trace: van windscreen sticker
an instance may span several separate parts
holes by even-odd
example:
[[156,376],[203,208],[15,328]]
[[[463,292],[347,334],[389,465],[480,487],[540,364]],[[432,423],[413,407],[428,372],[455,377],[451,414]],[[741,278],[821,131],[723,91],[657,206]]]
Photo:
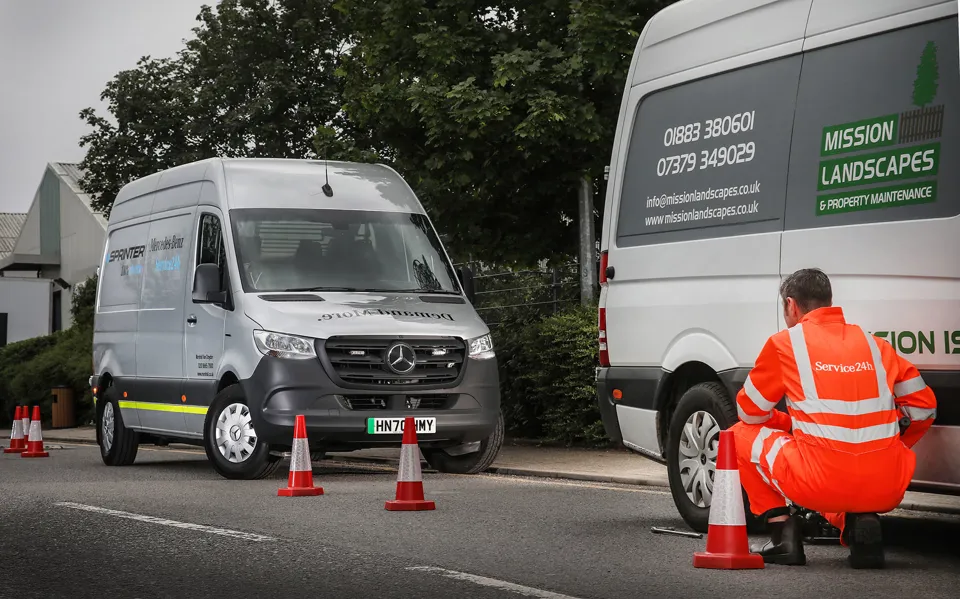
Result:
[[343,312],[325,313],[317,320],[324,321],[328,321],[335,318],[340,319],[369,316],[387,316],[413,318],[454,321],[452,314],[446,313],[416,312],[397,310],[369,309],[356,309],[351,311]]

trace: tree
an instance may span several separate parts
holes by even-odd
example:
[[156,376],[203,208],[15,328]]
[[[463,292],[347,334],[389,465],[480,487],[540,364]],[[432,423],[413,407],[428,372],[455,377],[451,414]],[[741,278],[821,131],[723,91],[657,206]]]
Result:
[[106,87],[102,95],[116,124],[86,108],[80,116],[94,129],[81,139],[81,147],[89,147],[81,166],[87,173],[82,183],[98,210],[108,215],[117,192],[126,182],[172,166],[214,156],[250,157],[317,158],[316,145],[324,147],[331,158],[362,155],[354,151],[354,139],[363,138],[342,116],[340,96],[343,83],[335,74],[344,49],[341,14],[333,8],[333,0],[222,0],[215,11],[204,5],[197,18],[200,24],[175,58],[159,60],[144,57],[135,69],[119,73]]
[[933,41],[929,41],[926,45],[921,56],[917,69],[917,76],[914,83],[913,99],[913,103],[917,106],[922,108],[933,101],[936,95],[939,84],[939,73],[937,57],[937,46]]
[[625,80],[636,41],[645,20],[670,1],[636,0],[625,1],[513,0],[478,2],[471,0],[341,0],[338,4],[350,25],[352,47],[343,62],[345,112],[355,125],[374,132],[374,148],[404,175],[426,203],[439,228],[451,237],[458,253],[491,261],[514,262],[576,255],[577,188],[582,174],[598,178],[609,158]]

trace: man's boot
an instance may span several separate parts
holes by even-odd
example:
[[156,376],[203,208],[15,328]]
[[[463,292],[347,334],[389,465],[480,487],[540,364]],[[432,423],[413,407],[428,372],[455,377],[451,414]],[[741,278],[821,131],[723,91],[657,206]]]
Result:
[[882,533],[879,515],[875,513],[860,513],[858,514],[846,514],[845,526],[843,533],[843,542],[850,548],[849,563],[854,569],[882,569],[885,565],[885,559],[882,541]]
[[759,553],[763,558],[765,563],[784,565],[806,565],[806,560],[803,545],[803,540],[802,520],[798,514],[790,514],[787,520],[779,522],[768,522],[767,525],[770,529],[771,535],[771,540],[759,547],[752,549],[752,553]]

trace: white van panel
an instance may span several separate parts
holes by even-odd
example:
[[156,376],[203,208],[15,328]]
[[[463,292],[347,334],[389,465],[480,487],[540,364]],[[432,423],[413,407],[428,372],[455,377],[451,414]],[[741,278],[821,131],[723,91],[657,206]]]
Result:
[[[828,43],[869,35],[921,21],[925,21],[957,14],[957,0],[842,0],[814,0],[806,32],[807,40],[806,48],[811,48]],[[824,35],[836,32],[835,36]]]
[[757,51],[771,48],[792,42],[800,42],[803,38],[812,0],[724,0],[720,2],[679,2],[667,7],[650,20],[647,33],[641,41],[641,47],[632,81],[636,85],[670,75]]
[[616,405],[617,413],[621,428],[624,443],[627,447],[659,460],[661,453],[661,449],[657,431],[657,422],[658,414],[656,410],[644,409],[621,405]]

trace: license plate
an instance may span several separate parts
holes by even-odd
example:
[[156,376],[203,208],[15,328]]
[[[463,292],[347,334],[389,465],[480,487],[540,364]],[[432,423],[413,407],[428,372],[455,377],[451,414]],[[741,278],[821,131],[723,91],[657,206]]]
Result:
[[[405,418],[368,418],[367,423],[367,430],[368,434],[403,434]],[[436,433],[436,417],[415,418],[416,434],[432,434]]]

